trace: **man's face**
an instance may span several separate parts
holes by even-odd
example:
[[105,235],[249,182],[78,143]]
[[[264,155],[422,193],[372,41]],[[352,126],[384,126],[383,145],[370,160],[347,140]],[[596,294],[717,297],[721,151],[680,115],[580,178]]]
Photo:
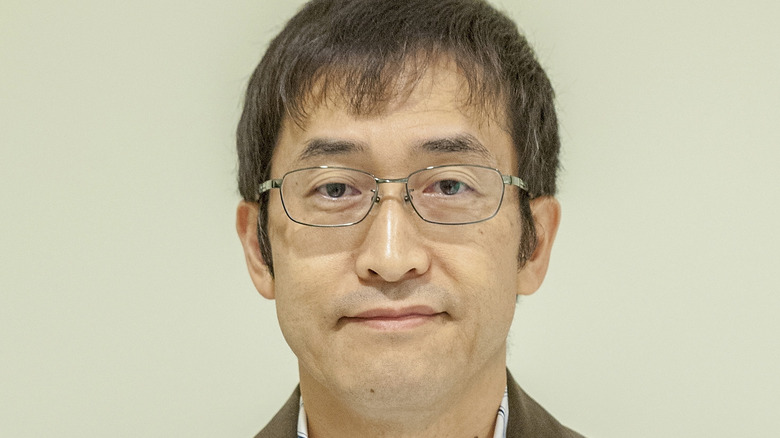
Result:
[[[517,188],[508,186],[499,213],[491,219],[477,224],[449,226],[424,222],[403,199],[403,184],[381,184],[381,202],[375,205],[366,219],[355,225],[337,228],[315,228],[294,223],[285,215],[279,194],[272,191],[268,205],[268,230],[276,276],[266,276],[260,293],[276,300],[279,323],[285,338],[299,360],[302,391],[328,393],[344,399],[390,404],[451,396],[484,373],[504,373],[506,338],[514,313],[516,295],[524,289],[518,261],[521,233]],[[409,96],[390,103],[380,115],[356,116],[338,100],[332,99],[310,110],[303,124],[287,121],[282,129],[272,163],[272,178],[280,178],[290,170],[323,165],[348,167],[367,171],[381,178],[402,178],[423,167],[447,164],[478,164],[499,169],[504,174],[514,174],[517,167],[514,149],[503,119],[465,105],[464,81],[454,68],[431,68]],[[468,137],[475,139],[488,153],[459,148],[428,148],[419,146],[439,140]]]

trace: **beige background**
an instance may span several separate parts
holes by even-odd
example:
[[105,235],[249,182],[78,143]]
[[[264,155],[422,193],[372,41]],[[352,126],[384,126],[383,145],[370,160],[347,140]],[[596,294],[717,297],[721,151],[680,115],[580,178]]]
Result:
[[[244,85],[268,41],[298,6],[298,2],[142,0],[132,2],[3,0],[0,4],[0,433],[3,437],[176,437],[251,436],[268,420],[296,384],[295,363],[276,326],[273,304],[260,298],[249,281],[232,223],[236,202],[234,136]],[[522,25],[557,87],[566,168],[560,179],[564,218],[548,279],[540,293],[521,301],[511,337],[510,367],[528,390],[562,421],[593,437],[759,437],[779,431],[780,381],[779,179],[780,9],[775,1],[504,1],[499,3]]]

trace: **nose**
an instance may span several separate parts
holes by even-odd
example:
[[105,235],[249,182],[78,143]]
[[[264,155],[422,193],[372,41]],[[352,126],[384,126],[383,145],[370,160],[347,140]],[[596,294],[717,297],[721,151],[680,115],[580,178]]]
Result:
[[405,192],[402,185],[392,184],[394,193],[390,193],[389,184],[382,188],[385,193],[366,221],[371,221],[356,258],[356,268],[358,276],[364,281],[375,281],[396,282],[422,275],[430,268],[430,255],[420,239],[416,223],[418,218],[405,203]]

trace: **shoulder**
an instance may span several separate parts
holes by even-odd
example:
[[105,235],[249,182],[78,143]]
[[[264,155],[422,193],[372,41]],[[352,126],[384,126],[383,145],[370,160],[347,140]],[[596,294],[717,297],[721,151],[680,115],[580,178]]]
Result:
[[284,438],[295,437],[297,434],[297,423],[299,407],[300,391],[298,386],[284,405],[269,422],[254,438]]
[[506,438],[584,438],[580,434],[564,426],[532,398],[523,391],[507,370],[507,384],[509,404],[509,418]]

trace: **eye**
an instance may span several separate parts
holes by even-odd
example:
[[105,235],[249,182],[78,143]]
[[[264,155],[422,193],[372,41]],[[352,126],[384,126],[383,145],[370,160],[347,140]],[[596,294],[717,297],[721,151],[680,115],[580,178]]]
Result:
[[354,187],[349,185],[345,183],[326,183],[315,188],[316,192],[324,196],[337,199],[346,196],[356,196],[360,194],[360,191]]
[[449,179],[444,179],[446,180],[441,180],[434,183],[425,190],[425,192],[441,193],[441,194],[449,196],[460,194],[472,189],[465,183],[461,181]]

